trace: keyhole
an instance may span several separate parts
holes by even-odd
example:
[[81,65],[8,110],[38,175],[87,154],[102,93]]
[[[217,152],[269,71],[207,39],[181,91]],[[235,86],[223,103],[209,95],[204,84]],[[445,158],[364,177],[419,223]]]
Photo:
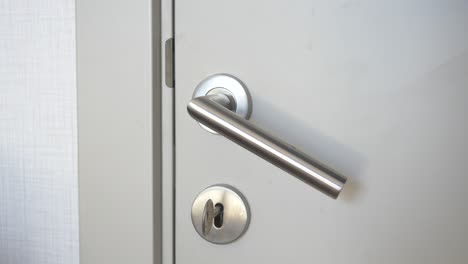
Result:
[[214,226],[217,228],[221,228],[223,224],[223,221],[224,207],[221,203],[217,203],[215,206],[215,211],[218,211],[218,214],[215,216],[214,221]]

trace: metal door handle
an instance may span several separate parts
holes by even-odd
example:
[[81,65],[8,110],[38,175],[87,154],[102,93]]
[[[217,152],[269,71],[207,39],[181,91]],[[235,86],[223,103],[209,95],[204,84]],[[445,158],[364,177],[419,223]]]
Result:
[[187,109],[190,115],[204,126],[220,134],[255,154],[313,187],[333,198],[337,198],[343,187],[347,179],[325,167],[301,151],[264,130],[245,118],[233,112],[239,107],[236,101],[236,97],[228,87],[220,88],[214,88],[219,86],[212,86],[213,89],[200,89],[200,85],[198,90],[208,90],[207,95],[196,97],[189,102]]

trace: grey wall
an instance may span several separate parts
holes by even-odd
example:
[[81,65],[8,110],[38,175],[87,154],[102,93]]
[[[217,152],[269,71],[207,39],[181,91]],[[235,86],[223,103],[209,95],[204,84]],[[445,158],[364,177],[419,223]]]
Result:
[[30,263],[73,264],[78,263],[78,226],[76,148],[75,55],[74,0],[0,0],[0,264]]

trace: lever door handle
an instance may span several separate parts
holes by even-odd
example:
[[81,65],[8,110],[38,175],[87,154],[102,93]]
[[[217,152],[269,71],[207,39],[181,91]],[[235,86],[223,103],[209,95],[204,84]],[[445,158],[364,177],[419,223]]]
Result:
[[[188,113],[196,120],[209,129],[220,134],[255,154],[327,195],[333,198],[337,198],[343,187],[347,179],[322,165],[301,151],[257,126],[257,125],[236,113],[236,109],[240,107],[236,99],[236,89],[232,90],[226,87],[206,80],[200,84],[197,90],[208,91],[206,95],[195,97],[190,101],[187,107]],[[233,78],[232,76],[226,75],[215,75],[210,78],[216,77]],[[246,88],[236,79],[234,79],[244,90]],[[207,84],[212,86],[210,90],[202,86]],[[247,93],[246,89],[244,92],[244,98]]]

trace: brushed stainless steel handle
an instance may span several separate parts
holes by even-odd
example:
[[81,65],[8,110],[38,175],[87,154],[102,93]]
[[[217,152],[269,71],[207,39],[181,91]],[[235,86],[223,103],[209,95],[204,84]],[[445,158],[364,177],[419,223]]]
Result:
[[219,89],[216,93],[210,93],[206,95],[193,98],[188,104],[187,109],[190,115],[196,120],[208,128],[220,134],[255,154],[306,183],[311,186],[333,198],[337,198],[343,187],[347,179],[322,165],[301,151],[264,130],[252,122],[234,112],[236,108],[236,102],[229,90]]

